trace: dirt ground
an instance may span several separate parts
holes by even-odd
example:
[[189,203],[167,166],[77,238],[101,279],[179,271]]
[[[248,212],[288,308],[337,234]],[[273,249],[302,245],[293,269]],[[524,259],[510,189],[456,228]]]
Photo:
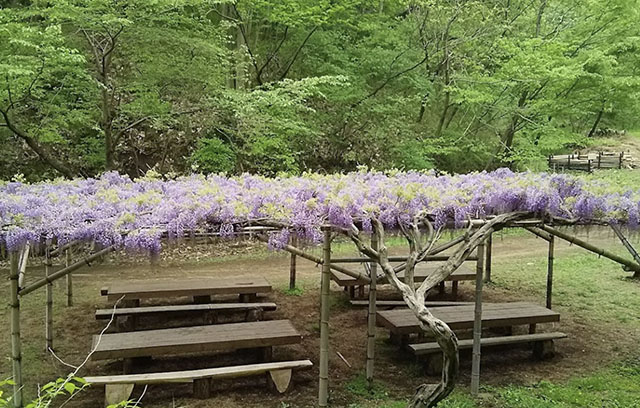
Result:
[[[263,299],[277,303],[278,310],[267,314],[267,319],[290,319],[305,338],[301,345],[274,348],[274,359],[311,359],[314,363],[313,369],[294,374],[295,385],[285,396],[267,392],[263,378],[222,381],[216,384],[213,398],[204,401],[191,398],[190,387],[185,385],[153,386],[147,390],[137,389],[135,396],[144,391],[144,407],[307,407],[316,404],[319,348],[319,267],[306,261],[298,260],[298,281],[304,292],[298,296],[285,293],[289,270],[289,258],[283,255],[245,256],[256,252],[256,248],[241,245],[231,251],[244,255],[227,256],[223,261],[210,262],[208,248],[175,249],[166,253],[153,271],[149,263],[107,263],[94,266],[74,275],[76,305],[70,308],[64,307],[62,280],[56,288],[56,353],[63,360],[75,365],[81,363],[90,349],[92,335],[99,333],[105,322],[95,322],[93,315],[95,309],[105,307],[106,303],[99,295],[99,288],[110,282],[123,279],[175,279],[220,276],[263,276],[273,284],[275,290]],[[555,329],[567,333],[570,339],[557,342],[555,358],[547,361],[532,361],[530,350],[512,349],[483,353],[481,382],[486,385],[529,384],[543,380],[558,381],[596,369],[625,356],[638,343],[627,327],[605,323],[596,323],[562,310],[561,323],[542,325],[541,331]],[[354,396],[345,389],[345,385],[364,372],[366,335],[366,310],[351,307],[346,294],[333,285],[330,327],[330,383],[332,406],[349,406]],[[25,372],[31,387],[35,381],[43,382],[55,375],[64,376],[70,370],[43,350],[44,293],[24,300]],[[378,328],[376,375],[397,398],[406,398],[420,384],[427,380],[419,363],[387,342],[388,332]],[[211,367],[251,362],[253,357],[250,353],[232,353],[219,355],[156,359],[148,366],[139,367],[140,372]],[[545,257],[547,249],[544,241],[526,236],[515,236],[494,240],[493,256],[496,262],[536,256]],[[544,300],[524,291],[511,291],[488,284],[485,293],[485,301],[494,302],[525,300],[543,304]],[[89,362],[80,374],[86,376],[121,372],[121,364],[116,362]],[[100,407],[104,392],[96,387],[68,405],[76,407]],[[470,382],[470,357],[463,354],[461,370],[460,387]],[[472,282],[461,284],[459,300],[472,300]],[[556,257],[581,250],[562,243],[557,243]],[[149,321],[147,327],[181,325],[184,321]],[[381,299],[397,298],[396,294],[386,287],[378,292]],[[609,235],[590,237],[591,242],[613,244]],[[5,378],[10,374],[10,362],[5,360],[0,363],[0,371]],[[5,335],[3,339],[3,350],[8,350],[8,313],[5,313]],[[31,280],[43,272],[37,269],[27,271]],[[3,283],[5,294],[9,284]]]

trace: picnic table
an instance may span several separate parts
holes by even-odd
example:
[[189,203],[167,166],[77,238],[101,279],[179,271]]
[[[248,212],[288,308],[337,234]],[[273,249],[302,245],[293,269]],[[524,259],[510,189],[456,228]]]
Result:
[[[360,279],[332,270],[331,272],[332,280],[338,285],[348,290],[352,299],[355,297],[355,288],[359,287],[360,297],[364,296],[364,287],[368,284]],[[462,265],[448,277],[445,281],[452,282],[452,294],[454,298],[457,296],[458,286],[460,281],[474,281],[477,273]],[[443,262],[423,262],[416,265],[414,272],[414,282],[422,282],[440,266]],[[377,285],[388,284],[386,276],[377,278]],[[403,271],[396,275],[403,281],[405,272]],[[445,282],[440,283],[440,292],[443,293]]]
[[[530,332],[535,332],[535,324],[557,322],[561,319],[559,313],[538,305],[526,302],[510,302],[508,303],[488,303],[483,305],[482,318],[482,327],[503,327],[508,328],[519,325],[530,325]],[[404,343],[411,334],[422,334],[418,321],[411,309],[395,309],[377,312],[377,324],[390,330],[393,339]],[[462,305],[460,306],[434,307],[429,309],[435,317],[445,322],[453,330],[472,329],[474,324],[474,305]]]
[[[91,360],[118,359],[129,359],[141,357],[150,357],[236,350],[241,349],[260,349],[264,351],[264,359],[270,359],[271,350],[273,346],[296,344],[301,342],[302,337],[289,320],[274,320],[270,321],[249,322],[152,330],[107,334],[100,336],[94,336],[92,349],[96,350],[91,356]],[[124,371],[128,371],[126,363]]]
[[270,292],[273,287],[262,277],[234,277],[229,278],[184,279],[176,280],[153,280],[117,282],[101,289],[101,294],[111,301],[123,299],[127,305],[137,306],[141,299],[181,297],[192,297],[196,303],[210,303],[212,295],[240,295],[240,302],[250,302],[255,300],[257,294]]

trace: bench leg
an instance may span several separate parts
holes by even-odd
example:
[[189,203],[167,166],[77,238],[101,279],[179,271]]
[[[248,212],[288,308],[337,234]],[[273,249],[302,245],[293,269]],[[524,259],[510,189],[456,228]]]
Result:
[[121,403],[123,401],[127,401],[130,397],[134,388],[134,384],[105,384],[105,407]]
[[445,294],[445,282],[443,281],[444,282],[440,282],[439,287],[439,294],[441,295]]
[[263,310],[262,308],[258,308],[256,309],[248,310],[245,315],[245,321],[250,322],[254,322],[263,320],[263,314],[264,316]]
[[204,296],[193,296],[193,302],[196,304],[206,304],[211,303],[211,296],[207,295],[202,295]]
[[278,392],[282,394],[286,392],[289,388],[291,383],[292,371],[291,369],[283,369],[279,370],[272,370],[267,373],[267,382],[270,389]]
[[365,289],[364,285],[360,285],[358,288],[358,297],[361,299],[363,299],[365,295]]
[[355,299],[355,286],[349,286],[348,288],[349,296],[351,300]]
[[210,397],[211,391],[211,379],[207,378],[202,379],[197,379],[193,381],[193,389],[194,397],[200,399],[206,399]]
[[457,281],[452,281],[452,296],[454,300],[457,299],[458,293],[459,282]]
[[530,324],[529,329],[529,334],[533,334],[537,332],[536,331],[537,327],[536,324]]
[[425,371],[427,375],[433,376],[438,375],[442,373],[443,365],[443,353],[435,353],[427,356],[425,364]]
[[533,352],[534,358],[541,360],[546,359],[552,358],[555,353],[554,344],[554,340],[544,340],[546,341],[535,342],[533,346]]
[[255,302],[257,297],[257,294],[253,293],[254,294],[240,294],[239,297],[239,301],[242,303],[246,303]]
[[135,331],[137,326],[138,320],[137,316],[133,316],[118,316],[116,319],[116,330],[119,332],[124,332]]

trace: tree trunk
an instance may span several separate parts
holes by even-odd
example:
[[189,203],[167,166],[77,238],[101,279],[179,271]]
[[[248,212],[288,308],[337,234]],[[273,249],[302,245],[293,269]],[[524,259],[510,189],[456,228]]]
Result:
[[602,107],[598,113],[592,127],[591,128],[587,136],[590,138],[594,135],[600,122],[604,112],[604,102]]

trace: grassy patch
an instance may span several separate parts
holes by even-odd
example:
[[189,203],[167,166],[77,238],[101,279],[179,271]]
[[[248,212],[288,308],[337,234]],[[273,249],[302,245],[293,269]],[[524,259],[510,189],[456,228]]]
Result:
[[302,287],[299,287],[289,288],[288,287],[281,292],[288,296],[292,296],[299,297],[303,295],[305,291]]
[[389,397],[389,393],[386,387],[380,381],[374,381],[371,388],[369,386],[365,374],[358,374],[358,375],[345,384],[345,389],[355,396],[361,397],[374,400],[387,400]]
[[[553,305],[565,308],[574,314],[587,319],[607,321],[640,327],[638,312],[640,308],[640,282],[628,278],[632,275],[622,270],[618,264],[589,253],[577,253],[573,254],[564,254],[554,260],[554,268]],[[519,292],[527,292],[541,299],[546,292],[546,278],[547,260],[537,257],[520,259],[518,263],[506,260],[496,261],[494,265],[494,284],[503,288]]]

